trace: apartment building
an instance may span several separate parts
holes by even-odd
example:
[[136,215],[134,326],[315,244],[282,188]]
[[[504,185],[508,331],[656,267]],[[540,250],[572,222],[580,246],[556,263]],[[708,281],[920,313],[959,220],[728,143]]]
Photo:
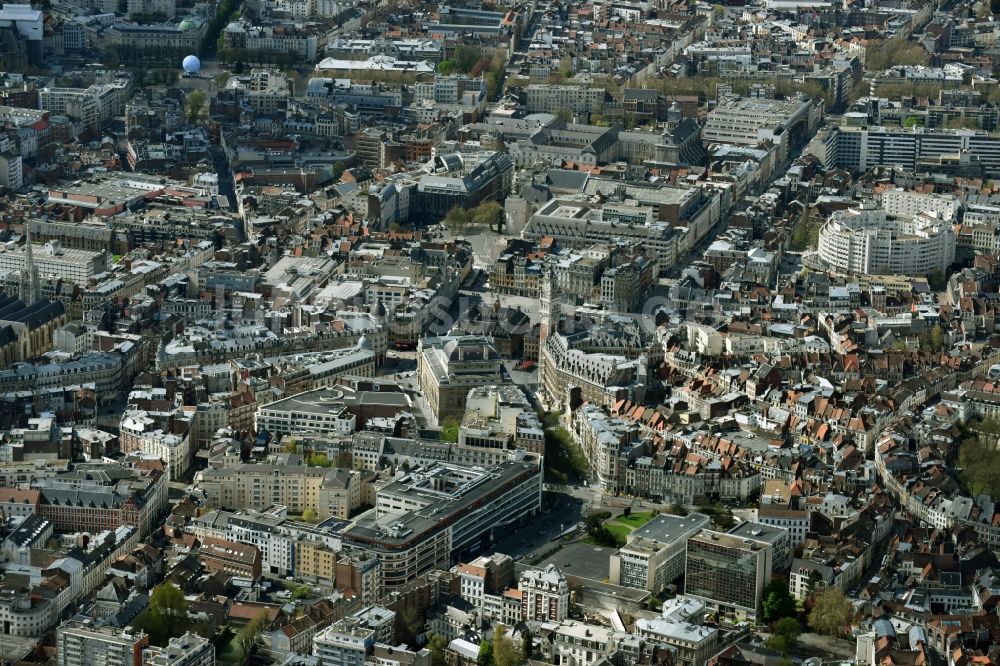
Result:
[[215,666],[215,646],[211,640],[190,632],[178,637],[171,637],[166,647],[148,647],[143,652],[143,666]]
[[521,573],[517,586],[521,597],[522,620],[543,622],[550,621],[558,622],[566,619],[569,609],[569,587],[565,575],[551,563],[545,570],[526,570]]
[[336,622],[316,635],[313,640],[313,655],[318,657],[322,666],[363,666],[366,662],[366,657],[373,653],[377,643],[392,644],[395,613],[384,608],[372,606],[361,610]]
[[544,454],[544,429],[529,401],[520,387],[512,385],[476,387],[469,391],[466,401],[466,411],[459,429],[459,444],[463,446],[503,449],[516,448],[539,454]]
[[272,505],[282,505],[294,513],[301,513],[308,508],[315,509],[320,518],[338,517],[345,519],[362,504],[364,478],[360,472],[300,465],[241,464],[235,468],[223,469],[208,469],[198,473],[195,480],[197,485],[205,494],[206,504],[213,507],[234,509],[245,508],[260,510]]
[[63,115],[80,122],[85,129],[96,130],[115,117],[123,114],[129,91],[126,82],[116,82],[108,84],[94,84],[86,88],[49,87],[39,90],[39,107],[53,115]]
[[562,111],[568,111],[572,114],[579,115],[601,112],[604,108],[606,93],[604,87],[587,87],[571,85],[539,84],[532,84],[525,88],[524,93],[525,109],[527,113],[545,113],[556,114]]
[[222,572],[229,575],[247,578],[255,580],[260,577],[262,569],[262,559],[260,551],[254,546],[236,542],[208,537],[203,539],[198,555],[198,559],[207,570],[212,573]]
[[158,458],[166,464],[170,480],[178,480],[186,473],[192,462],[193,451],[190,440],[191,420],[185,416],[169,414],[165,419],[157,419],[144,410],[127,410],[123,415],[120,424],[120,450],[125,453],[137,451]]
[[143,631],[131,632],[115,627],[94,625],[92,621],[86,620],[82,622],[70,621],[60,626],[56,633],[57,658],[59,666],[89,666],[93,664],[117,664],[121,666],[143,666],[143,651],[149,644],[149,637]]

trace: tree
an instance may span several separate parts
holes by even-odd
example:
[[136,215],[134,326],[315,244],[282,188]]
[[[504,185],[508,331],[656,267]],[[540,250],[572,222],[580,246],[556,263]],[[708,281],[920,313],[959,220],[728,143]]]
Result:
[[444,60],[439,63],[437,67],[437,71],[441,74],[445,76],[451,75],[454,71],[456,67],[456,63],[451,60]]
[[995,463],[997,433],[994,419],[986,419],[980,425],[979,429],[986,437],[971,436],[962,439],[959,445],[958,463],[960,468],[960,479],[967,490],[974,496],[981,494],[987,494],[994,497],[1000,496],[1000,466]]
[[246,625],[241,630],[238,636],[238,641],[244,655],[248,655],[255,645],[258,639],[267,627],[269,623],[269,618],[266,610],[260,613],[256,616]]
[[455,419],[450,419],[442,422],[441,440],[446,442],[457,443],[459,440],[459,424]]
[[477,657],[477,666],[494,666],[493,649],[492,643],[488,641],[483,641],[480,645],[479,653]]
[[815,632],[830,636],[840,636],[853,615],[853,608],[850,602],[839,589],[832,587],[826,590],[817,598],[808,618],[809,625]]
[[667,511],[669,514],[682,517],[688,515],[688,510],[683,504],[679,503],[673,503],[668,507]]
[[927,65],[929,61],[929,55],[923,46],[904,37],[900,36],[885,41],[881,44],[867,50],[866,55],[866,65],[869,70],[884,70],[895,65]]
[[568,123],[572,122],[573,118],[573,115],[570,109],[563,107],[556,110],[555,116],[557,120]]
[[189,122],[193,123],[196,122],[206,102],[206,96],[204,92],[200,90],[195,90],[189,93],[185,101],[185,111]]
[[792,617],[786,617],[777,622],[771,635],[766,642],[767,647],[780,652],[784,655],[789,655],[795,647],[797,639],[801,632],[801,628],[798,621]]
[[981,129],[981,125],[978,119],[971,117],[962,117],[960,116],[951,118],[945,123],[944,127],[950,129]]
[[470,216],[467,210],[458,206],[454,206],[446,215],[444,222],[448,229],[460,232],[465,230],[471,222]]
[[136,620],[136,625],[148,633],[151,642],[157,645],[164,645],[173,637],[180,636],[188,627],[190,623],[187,611],[187,603],[183,593],[179,587],[170,583],[165,583],[154,587],[151,595],[149,607]]
[[723,529],[729,529],[735,526],[736,520],[729,508],[719,504],[715,504],[711,509],[710,512],[712,520],[717,526]]
[[787,585],[783,580],[777,579],[772,581],[764,590],[763,611],[763,619],[767,622],[773,622],[784,618],[793,617],[796,613],[796,602],[789,592]]
[[311,591],[309,587],[304,585],[299,585],[294,588],[291,595],[291,599],[294,600],[302,599],[306,598],[310,595]]
[[294,439],[290,439],[283,447],[283,452],[288,453],[296,453],[298,450],[298,445]]
[[470,73],[472,70],[481,59],[480,52],[478,48],[468,45],[463,44],[456,47],[453,59],[456,69],[462,73]]
[[939,325],[935,325],[930,332],[930,341],[931,347],[935,350],[940,350],[944,348],[944,335],[942,327]]
[[414,607],[408,607],[403,610],[401,619],[403,624],[403,640],[411,645],[417,643],[417,635],[419,631],[424,625],[424,621],[422,616]]
[[822,576],[813,568],[808,575],[806,583],[806,589],[807,595],[812,595],[822,581]]
[[789,248],[794,251],[803,251],[815,247],[818,240],[818,232],[819,226],[813,223],[810,217],[808,206],[803,206],[801,213],[792,233],[789,244]]
[[533,636],[526,626],[522,631],[522,655],[524,660],[526,661],[531,659],[533,654]]
[[346,170],[346,166],[343,161],[339,161],[334,163],[332,167],[332,173],[334,182],[339,182],[343,174]]
[[429,633],[427,647],[431,654],[431,666],[446,666],[446,661],[445,651],[449,643],[443,635],[436,633]]
[[318,522],[319,517],[316,509],[311,507],[307,507],[303,512],[302,517],[303,521],[307,522],[312,523]]
[[308,457],[307,463],[309,466],[320,467],[330,467],[331,465],[327,453],[314,453]]
[[493,649],[493,657],[495,666],[519,666],[523,661],[523,656],[522,651],[514,642],[510,637],[505,626],[501,624],[497,626],[494,632]]
[[562,482],[568,481],[571,473],[579,477],[585,477],[589,470],[589,461],[579,445],[568,430],[559,426],[545,428],[544,436],[545,466],[548,473]]
[[619,547],[624,545],[612,531],[605,525],[605,521],[612,515],[606,511],[602,511],[588,515],[585,519],[584,523],[586,531],[590,539],[596,544],[608,547]]
[[939,269],[933,269],[927,276],[928,286],[934,291],[944,291],[947,287],[947,278],[943,272]]
[[472,224],[479,226],[484,226],[491,229],[495,227],[499,234],[502,230],[504,212],[503,208],[497,201],[485,201],[469,211],[469,216]]

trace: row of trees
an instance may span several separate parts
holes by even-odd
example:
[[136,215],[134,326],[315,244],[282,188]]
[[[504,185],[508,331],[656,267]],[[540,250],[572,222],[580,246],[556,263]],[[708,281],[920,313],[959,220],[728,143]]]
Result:
[[563,483],[568,482],[571,473],[581,478],[586,476],[589,470],[588,460],[579,445],[575,441],[570,432],[560,426],[546,427],[544,435],[544,450],[546,471],[550,476]]
[[503,80],[503,72],[507,61],[500,52],[496,52],[492,55],[484,55],[480,49],[466,44],[461,44],[455,48],[451,58],[440,62],[437,67],[437,71],[446,76],[454,73],[465,74],[473,77],[482,76],[486,85],[488,97],[493,100],[499,91],[500,85]]
[[237,15],[240,3],[239,0],[223,0],[216,13],[206,28],[201,44],[201,54],[207,56],[216,50],[218,42],[221,40],[223,30]]
[[283,67],[289,67],[302,63],[303,57],[297,54],[274,50],[264,50],[241,48],[220,48],[217,55],[220,62],[228,64],[235,63],[271,64]]
[[502,206],[495,201],[486,201],[471,209],[467,209],[457,206],[451,209],[447,214],[444,221],[449,230],[461,232],[470,227],[485,228],[502,233],[504,220],[504,211]]
[[925,66],[929,64],[929,55],[922,45],[912,41],[904,36],[898,36],[866,49],[866,67],[871,70],[884,70],[896,65],[921,65]]

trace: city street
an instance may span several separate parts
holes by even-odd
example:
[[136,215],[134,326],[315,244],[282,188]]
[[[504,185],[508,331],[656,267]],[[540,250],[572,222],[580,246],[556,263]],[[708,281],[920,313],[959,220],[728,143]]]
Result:
[[498,541],[493,548],[498,552],[508,554],[516,560],[524,559],[543,553],[553,547],[552,542],[558,539],[563,532],[582,520],[586,510],[585,501],[562,492],[544,492],[543,497],[543,510],[531,522],[512,533],[505,539]]

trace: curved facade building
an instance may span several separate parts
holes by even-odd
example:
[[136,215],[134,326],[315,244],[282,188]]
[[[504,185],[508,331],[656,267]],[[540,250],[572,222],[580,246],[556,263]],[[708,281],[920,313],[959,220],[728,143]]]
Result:
[[818,257],[834,271],[851,274],[880,274],[925,275],[935,270],[945,271],[954,260],[956,241],[954,231],[950,222],[926,212],[912,217],[900,218],[887,217],[883,209],[868,207],[834,212],[820,230],[818,242]]

